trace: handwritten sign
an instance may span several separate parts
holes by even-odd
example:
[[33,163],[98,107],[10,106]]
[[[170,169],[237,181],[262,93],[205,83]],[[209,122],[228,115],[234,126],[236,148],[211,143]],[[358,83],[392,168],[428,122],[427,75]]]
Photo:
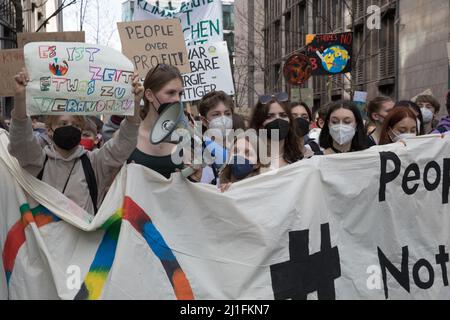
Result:
[[107,114],[134,115],[134,98],[132,94],[133,65],[126,57],[116,50],[102,46],[82,43],[56,42],[35,42],[25,45],[24,51],[26,67],[29,73],[30,81],[26,91],[28,115],[53,114],[67,114],[86,115]]
[[31,42],[48,41],[71,42],[85,42],[85,32],[81,31],[77,32],[48,32],[18,33],[17,38],[18,48],[23,48],[26,44]]
[[145,20],[175,18],[179,19],[181,23],[185,41],[187,46],[223,41],[223,24],[222,1],[218,0],[205,0],[201,1],[197,0],[183,1],[179,8],[172,10],[154,5],[150,4],[150,2],[145,0],[138,0],[134,13],[134,21]]
[[14,88],[15,84],[14,80],[14,76],[20,72],[25,66],[23,51],[22,49],[9,49],[5,50],[0,50],[0,75],[1,73],[0,82],[0,96],[5,97],[14,96]]
[[347,33],[327,34],[308,34],[306,38],[307,50],[307,55],[310,59],[312,66],[312,75],[331,75],[351,72],[352,68],[353,32],[345,32]]
[[184,42],[183,35],[180,22],[174,18],[169,20],[158,20],[117,23],[122,45],[122,51],[134,64],[135,69],[139,74],[144,79],[148,71],[159,64],[165,64],[177,67],[181,73],[191,73],[186,46]]
[[184,102],[200,100],[203,96],[212,91],[220,90],[230,95],[235,94],[232,74],[231,70],[228,50],[226,41],[189,47],[189,60],[192,73],[183,75],[184,85],[184,91],[182,99]]

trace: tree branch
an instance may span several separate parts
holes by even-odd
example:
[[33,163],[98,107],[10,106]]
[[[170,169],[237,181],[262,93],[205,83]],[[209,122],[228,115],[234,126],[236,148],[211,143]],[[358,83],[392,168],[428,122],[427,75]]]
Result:
[[76,0],[72,0],[70,3],[66,4],[65,5],[65,0],[64,0],[62,4],[56,9],[54,13],[49,16],[39,27],[36,31],[37,32],[43,28],[43,26],[44,28],[50,19],[51,19],[60,13],[64,9],[76,3],[77,2]]

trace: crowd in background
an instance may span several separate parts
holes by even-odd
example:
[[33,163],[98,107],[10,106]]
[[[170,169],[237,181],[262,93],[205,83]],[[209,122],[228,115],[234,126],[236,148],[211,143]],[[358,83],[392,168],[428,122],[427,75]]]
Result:
[[[116,174],[126,162],[147,167],[167,178],[189,166],[193,172],[186,178],[193,183],[214,184],[224,193],[233,183],[313,157],[352,152],[362,151],[374,146],[402,142],[412,137],[429,134],[444,134],[450,132],[450,116],[439,117],[441,106],[435,97],[427,95],[420,96],[414,101],[395,101],[388,97],[376,97],[370,100],[363,113],[352,101],[335,101],[315,109],[302,102],[290,102],[288,93],[270,93],[260,96],[249,120],[235,113],[233,98],[221,91],[212,92],[204,96],[198,105],[198,113],[193,114],[186,111],[186,117],[192,122],[201,121],[203,133],[209,130],[216,130],[222,133],[223,139],[205,138],[203,148],[214,146],[214,163],[204,166],[194,167],[188,163],[174,163],[172,155],[178,147],[171,143],[151,144],[149,137],[160,115],[174,104],[180,102],[183,89],[182,77],[178,69],[168,65],[158,65],[149,72],[142,85],[135,76],[133,84],[136,111],[133,117],[110,116],[104,124],[97,116],[39,116],[30,118],[26,116],[25,88],[29,80],[25,70],[15,77],[16,88],[15,105],[10,120],[0,119],[0,128],[9,130],[10,143],[9,150],[25,170],[56,188],[89,212],[95,214]],[[245,132],[250,129],[265,137],[252,141]],[[450,93],[446,98],[446,109],[450,115]],[[267,159],[261,158],[261,147],[265,152]],[[230,131],[234,134],[231,140],[227,137]]]

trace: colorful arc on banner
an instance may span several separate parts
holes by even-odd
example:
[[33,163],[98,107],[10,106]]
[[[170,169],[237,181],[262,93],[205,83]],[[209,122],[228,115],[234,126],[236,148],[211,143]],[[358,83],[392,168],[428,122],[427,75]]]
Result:
[[[178,300],[194,300],[194,295],[189,282],[172,251],[167,245],[161,234],[156,228],[147,214],[130,198],[126,196],[123,209],[119,209],[101,228],[106,231],[98,248],[96,254],[79,292],[75,297],[76,300],[96,300],[100,298],[114,260],[122,222],[123,219],[127,220],[144,238],[152,251],[160,260],[166,272]],[[20,209],[22,217],[9,231],[3,252],[3,262],[8,284],[10,279],[19,250],[26,241],[25,230],[27,226],[33,223],[39,228],[51,223],[62,220],[40,205],[34,209],[30,209],[29,205],[25,204]]]

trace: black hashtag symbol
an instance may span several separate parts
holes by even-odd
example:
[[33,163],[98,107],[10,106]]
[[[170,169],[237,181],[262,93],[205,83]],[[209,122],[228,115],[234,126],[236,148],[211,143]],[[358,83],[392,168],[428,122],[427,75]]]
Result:
[[271,266],[271,274],[273,291],[276,300],[284,300],[288,299],[297,300],[306,300],[309,293],[317,292],[319,300],[336,300],[334,280],[339,278],[341,274],[339,254],[337,247],[332,248],[331,245],[329,224],[325,224],[321,226],[321,251],[311,255],[309,253],[309,230],[292,232],[289,235],[289,241],[290,261]]

